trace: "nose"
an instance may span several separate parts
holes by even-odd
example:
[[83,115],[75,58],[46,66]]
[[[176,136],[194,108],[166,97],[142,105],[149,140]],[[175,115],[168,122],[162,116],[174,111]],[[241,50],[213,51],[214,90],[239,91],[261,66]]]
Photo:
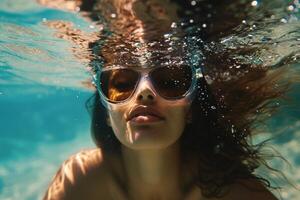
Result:
[[150,81],[147,77],[144,77],[140,82],[140,84],[137,89],[136,97],[137,101],[142,102],[154,102],[156,100],[156,96],[157,96]]
[[138,93],[137,100],[140,101],[154,101],[154,98],[155,100],[153,93],[148,90],[143,90],[139,95]]

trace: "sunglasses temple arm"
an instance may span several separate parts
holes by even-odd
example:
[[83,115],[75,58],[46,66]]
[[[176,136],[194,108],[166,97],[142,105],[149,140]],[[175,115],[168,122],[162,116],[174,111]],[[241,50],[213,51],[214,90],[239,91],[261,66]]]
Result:
[[92,76],[92,84],[97,87],[97,76],[98,75],[94,74]]
[[196,77],[197,79],[202,78],[203,78],[202,67],[198,68],[196,70]]

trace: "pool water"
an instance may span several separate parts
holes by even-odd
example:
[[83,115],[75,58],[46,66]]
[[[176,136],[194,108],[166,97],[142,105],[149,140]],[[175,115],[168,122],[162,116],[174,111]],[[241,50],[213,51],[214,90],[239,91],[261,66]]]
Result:
[[[74,27],[86,32],[93,32],[94,26],[77,13],[64,11],[42,7],[32,0],[1,0],[0,5],[0,132],[0,199],[4,200],[19,199],[26,200],[41,199],[51,179],[62,162],[72,154],[82,149],[95,147],[91,139],[89,130],[90,118],[85,108],[85,103],[94,92],[82,83],[88,81],[90,76],[87,70],[87,62],[78,59],[72,52],[71,44],[66,40],[55,37],[54,30],[45,25],[46,21],[60,20],[72,22]],[[290,162],[291,168],[279,160],[271,160],[272,166],[278,167],[281,171],[285,172],[288,178],[300,187],[300,87],[295,85],[289,93],[289,97],[293,100],[292,104],[282,102],[282,109],[267,122],[265,132],[257,138],[258,141],[276,133],[284,133],[269,143]],[[295,190],[291,186],[287,186],[281,193],[283,199],[293,200],[300,198],[300,191]],[[300,70],[300,64],[294,64],[293,68]]]
[[40,6],[33,1],[0,1],[0,8],[0,126],[0,199],[6,200],[15,199],[22,199],[26,200],[41,199],[50,181],[61,162],[70,155],[81,149],[95,147],[90,138],[89,127],[89,116],[84,105],[86,100],[92,95],[92,91],[85,88],[81,82],[89,78],[83,63],[78,62],[69,50],[69,43],[62,39],[55,38],[52,30],[43,25],[44,20],[57,19],[71,21],[82,29],[88,29],[87,23],[75,14],[45,8]]

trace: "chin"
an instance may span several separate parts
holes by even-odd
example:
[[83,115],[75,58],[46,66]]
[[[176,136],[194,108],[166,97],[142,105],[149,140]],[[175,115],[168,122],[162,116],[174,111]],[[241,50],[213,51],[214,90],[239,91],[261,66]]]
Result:
[[137,138],[136,140],[132,141],[127,141],[123,143],[122,144],[128,148],[135,150],[156,150],[165,149],[173,145],[179,139],[177,138],[168,138],[168,140],[165,139],[167,138],[161,138],[160,140],[156,138],[157,139],[145,138]]
[[168,127],[155,127],[155,128],[148,126],[143,126],[145,127],[139,126],[141,127],[135,128],[130,127],[124,130],[116,129],[115,132],[116,136],[123,146],[124,146],[130,149],[137,150],[154,150],[165,149],[171,146],[178,141],[183,131],[184,130],[178,129],[171,129]]

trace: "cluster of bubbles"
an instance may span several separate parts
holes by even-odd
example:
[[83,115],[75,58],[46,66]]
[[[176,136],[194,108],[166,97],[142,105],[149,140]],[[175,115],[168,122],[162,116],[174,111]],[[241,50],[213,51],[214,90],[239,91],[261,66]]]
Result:
[[[281,0],[269,1],[235,1],[229,6],[225,3],[215,4],[209,1],[191,0],[184,7],[183,11],[178,11],[180,17],[175,20],[171,18],[153,19],[152,13],[145,13],[127,17],[128,21],[124,21],[124,12],[117,13],[116,10],[106,11],[107,15],[98,16],[98,20],[102,20],[104,29],[100,29],[105,33],[100,42],[96,43],[93,47],[96,57],[103,61],[103,65],[109,66],[122,65],[133,67],[139,66],[143,67],[192,65],[203,69],[205,79],[208,84],[212,84],[216,81],[228,81],[239,79],[256,68],[277,68],[289,63],[298,62],[300,55],[299,51],[300,39],[298,13],[300,6],[299,0],[288,2]],[[162,7],[160,14],[164,17],[164,5],[157,5]],[[213,111],[215,106],[210,106]],[[251,90],[247,86],[245,90]]]

